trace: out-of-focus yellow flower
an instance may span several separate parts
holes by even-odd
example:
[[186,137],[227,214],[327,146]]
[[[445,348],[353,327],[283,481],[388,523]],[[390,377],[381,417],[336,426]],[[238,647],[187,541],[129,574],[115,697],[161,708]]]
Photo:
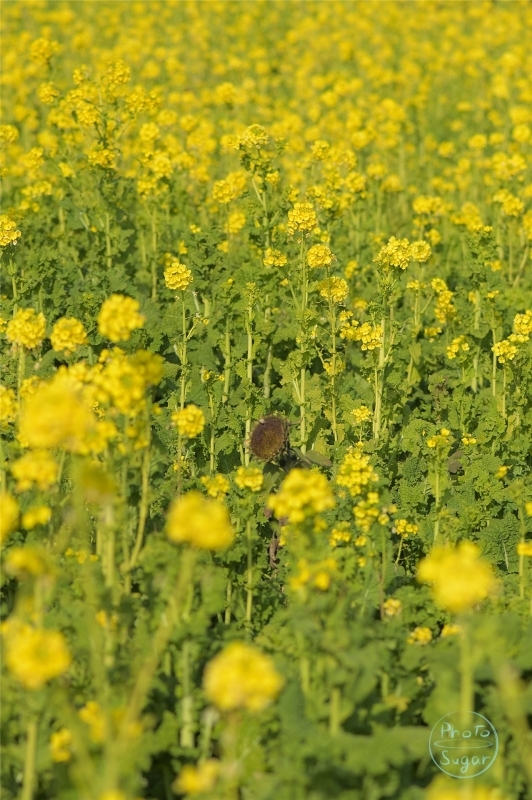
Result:
[[288,475],[283,481],[277,494],[270,495],[266,504],[273,511],[277,519],[285,518],[291,523],[300,523],[307,517],[331,509],[335,506],[335,502],[332,490],[325,476],[316,471],[296,468],[290,471]]
[[16,529],[19,519],[19,508],[17,500],[9,493],[5,492],[0,492],[0,544],[2,544],[12,531]]
[[205,487],[209,496],[215,499],[219,499],[229,492],[230,484],[226,477],[220,474],[217,474],[213,476],[203,476],[200,480]]
[[43,505],[33,506],[24,513],[22,517],[22,526],[27,530],[31,530],[38,525],[43,525],[48,523],[52,515],[51,509],[47,506]]
[[395,598],[388,598],[383,604],[384,614],[388,617],[393,617],[397,615],[401,612],[402,608],[402,604],[400,600]]
[[104,302],[98,316],[98,330],[101,335],[113,342],[128,341],[132,331],[143,326],[146,318],[139,313],[140,304],[136,299],[119,294],[114,294]]
[[67,728],[63,728],[51,734],[50,739],[50,748],[52,760],[57,763],[65,762],[69,761],[72,755],[71,749],[72,741],[72,733]]
[[36,347],[43,341],[45,335],[46,325],[46,320],[42,313],[37,314],[34,308],[29,308],[25,309],[19,309],[13,319],[7,324],[6,335],[9,341],[23,346],[29,349]]
[[214,759],[209,759],[196,766],[190,765],[185,765],[172,785],[172,790],[178,793],[193,795],[211,791],[214,787],[221,769],[221,765],[219,761]]
[[254,647],[241,642],[233,642],[207,664],[204,676],[204,688],[208,699],[224,712],[238,708],[245,708],[254,712],[261,711],[275,699],[281,691],[284,681],[277,671],[271,658]]
[[65,352],[66,355],[70,355],[81,346],[87,344],[88,340],[86,331],[82,323],[75,318],[61,317],[55,324],[50,337],[53,349],[58,352]]
[[65,640],[62,634],[58,631],[44,629],[37,629],[23,623],[13,620],[13,624],[3,628],[2,633],[5,640],[5,662],[9,671],[27,690],[38,690],[49,681],[67,671],[71,663],[71,657]]
[[183,409],[179,409],[172,413],[171,418],[172,423],[176,426],[180,434],[188,438],[195,438],[203,431],[205,423],[205,417],[203,411],[193,404],[190,404]]
[[176,543],[188,543],[200,549],[216,550],[228,547],[233,542],[234,534],[227,508],[220,501],[206,498],[199,492],[192,491],[173,502],[168,513],[167,522],[167,535],[170,540]]
[[15,391],[4,386],[0,386],[0,423],[8,423],[14,420],[17,415],[17,405]]
[[463,541],[456,548],[444,547],[435,547],[428,556],[421,561],[418,568],[417,577],[419,581],[431,585],[435,602],[441,607],[457,613],[468,610],[486,598],[496,589],[497,583],[490,565],[486,562],[480,560],[480,549],[474,542]]
[[409,635],[407,641],[410,644],[418,644],[423,646],[428,644],[432,639],[432,634],[431,629],[425,626],[417,626]]
[[254,467],[248,467],[243,466],[239,467],[235,478],[235,482],[240,489],[249,489],[253,492],[258,492],[262,487],[264,478],[262,470]]

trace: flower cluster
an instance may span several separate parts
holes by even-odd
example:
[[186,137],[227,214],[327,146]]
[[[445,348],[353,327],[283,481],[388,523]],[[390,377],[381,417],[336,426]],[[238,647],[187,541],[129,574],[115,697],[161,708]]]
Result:
[[324,244],[316,244],[309,248],[307,255],[307,264],[311,269],[322,268],[326,268],[331,266],[335,260],[335,257],[328,246]]
[[169,510],[167,518],[167,536],[174,543],[188,543],[199,549],[214,550],[223,549],[229,546],[233,540],[234,534],[227,508],[220,501],[206,498],[198,491],[191,491],[181,498],[174,501]]
[[286,518],[289,523],[297,524],[303,522],[306,518],[333,508],[335,504],[334,497],[330,486],[325,476],[316,471],[296,468],[290,471],[288,475],[283,481],[277,494],[273,494],[268,497],[267,505],[273,512],[277,519]]
[[456,315],[457,311],[452,301],[453,297],[453,293],[447,287],[445,281],[439,278],[436,278],[431,281],[431,286],[437,296],[435,311],[435,315],[438,321],[442,323],[445,323],[453,319]]
[[258,492],[262,488],[264,477],[262,470],[252,467],[242,466],[238,468],[235,480],[236,485],[241,489],[248,489],[253,492]]
[[53,349],[58,352],[64,352],[67,356],[76,351],[78,347],[87,344],[87,333],[82,323],[75,318],[61,317],[55,324],[50,337]]
[[179,434],[188,438],[194,438],[203,432],[205,424],[205,417],[203,411],[192,403],[184,408],[174,411],[171,416],[171,421],[177,428]]
[[286,265],[288,259],[286,255],[280,251],[276,249],[272,248],[267,248],[264,255],[263,264],[267,267],[281,267]]
[[446,349],[447,358],[450,360],[454,360],[460,353],[464,353],[470,351],[470,346],[465,336],[462,335],[453,339],[451,343]]
[[17,482],[16,489],[19,493],[29,490],[34,484],[43,491],[48,489],[56,482],[58,474],[58,465],[48,451],[44,450],[34,450],[24,455],[13,463],[11,467],[11,471]]
[[65,639],[59,631],[50,630],[32,627],[11,617],[2,625],[2,635],[5,640],[5,662],[12,675],[28,690],[38,690],[49,681],[61,675],[69,669],[71,658]]
[[216,499],[220,499],[230,491],[230,483],[224,475],[220,474],[217,474],[213,476],[203,476],[200,480],[202,484],[205,488],[209,497]]
[[289,234],[293,235],[297,232],[309,234],[317,227],[317,217],[313,206],[309,203],[302,203],[296,202],[293,208],[288,213],[288,218],[287,229]]
[[[399,239],[392,235],[387,244],[383,246],[377,255],[373,260],[376,264],[387,270],[391,268],[398,268],[402,270],[406,269],[413,257],[410,243],[407,238]],[[430,255],[430,245],[429,248],[429,253],[426,258]],[[421,249],[422,255],[425,251]]]
[[318,283],[318,288],[320,295],[326,299],[330,300],[334,303],[342,303],[348,295],[349,289],[347,282],[343,278],[337,277],[331,277],[323,280]]
[[435,547],[428,556],[420,562],[417,574],[418,581],[431,584],[435,601],[439,606],[454,612],[466,611],[486,598],[495,590],[497,584],[490,565],[485,561],[480,560],[480,548],[473,542],[463,541],[456,548],[446,547]]
[[255,712],[261,711],[277,697],[285,683],[277,671],[271,658],[260,652],[257,648],[242,642],[233,642],[207,664],[204,676],[204,687],[207,698],[221,710],[226,711],[242,708]]
[[32,308],[19,309],[12,320],[7,324],[6,335],[8,340],[29,349],[37,347],[44,339],[46,327],[46,321],[42,312],[38,313]]
[[353,447],[350,447],[343,459],[339,467],[336,479],[336,483],[340,486],[346,487],[349,491],[350,495],[354,497],[361,494],[369,485],[376,482],[379,478],[370,463],[370,456],[363,453],[363,444],[360,443]]
[[0,217],[0,246],[4,247],[10,244],[16,244],[21,235],[20,229],[19,231],[15,222],[3,213]]
[[98,316],[98,332],[106,338],[115,343],[121,341],[128,341],[133,330],[140,328],[144,325],[145,317],[139,313],[140,303],[135,299],[119,294],[114,294],[104,302]]
[[427,446],[431,449],[440,449],[448,445],[450,442],[451,431],[446,428],[441,428],[439,434],[436,434],[428,438],[426,442]]
[[338,564],[334,558],[327,558],[319,562],[311,563],[306,558],[299,560],[297,565],[298,573],[290,578],[289,584],[292,589],[296,591],[300,590],[309,585],[325,592],[330,586],[332,580],[338,569]]
[[354,424],[361,425],[369,421],[372,417],[372,412],[366,405],[362,405],[358,407],[351,410],[351,414],[354,420]]
[[185,291],[193,279],[191,271],[183,264],[176,259],[172,259],[164,271],[165,285],[173,291]]

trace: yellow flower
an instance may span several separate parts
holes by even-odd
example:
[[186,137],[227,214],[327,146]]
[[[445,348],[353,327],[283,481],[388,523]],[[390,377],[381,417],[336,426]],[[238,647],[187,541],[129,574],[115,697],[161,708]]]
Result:
[[355,424],[359,425],[369,421],[372,417],[372,413],[370,409],[365,405],[361,405],[350,412],[354,419]]
[[335,502],[331,488],[325,476],[316,471],[296,468],[290,471],[288,475],[283,481],[277,494],[270,495],[267,502],[267,507],[273,511],[277,519],[286,518],[291,523],[300,523],[307,517],[334,508]]
[[5,540],[17,527],[19,519],[19,508],[18,503],[14,497],[10,494],[5,492],[0,492],[0,544],[2,544]]
[[90,701],[78,711],[78,716],[83,722],[89,726],[90,732],[90,737],[93,742],[98,744],[104,741],[107,735],[107,725],[105,715],[100,705],[95,701]]
[[196,766],[190,765],[185,765],[171,787],[175,793],[193,795],[211,791],[214,787],[220,771],[221,765],[219,761],[214,759],[209,759]]
[[349,290],[347,282],[343,278],[337,277],[331,277],[323,280],[318,283],[318,288],[320,295],[326,299],[330,299],[335,303],[341,303],[347,296]]
[[64,351],[67,356],[73,353],[79,346],[87,344],[88,340],[86,331],[82,323],[75,318],[61,317],[55,324],[50,339],[53,349],[58,352]]
[[58,631],[33,628],[23,623],[19,623],[11,626],[4,633],[6,646],[5,661],[8,669],[21,684],[28,690],[38,690],[50,680],[66,672],[71,664],[71,659],[64,636]]
[[377,264],[387,269],[391,267],[396,267],[405,270],[412,259],[411,246],[407,238],[400,240],[393,236],[389,240],[387,244],[382,247],[378,254],[373,260]]
[[418,644],[423,646],[428,644],[432,639],[432,633],[430,628],[423,626],[418,626],[412,631],[408,637],[407,642],[410,644]]
[[5,214],[0,214],[0,246],[4,247],[10,244],[16,244],[22,233],[17,228],[16,223]]
[[45,490],[51,487],[56,481],[58,473],[58,466],[51,454],[44,450],[35,450],[35,451],[27,453],[13,463],[11,467],[11,472],[17,481],[16,490],[20,492],[29,490],[35,484],[40,490]]
[[281,676],[276,670],[272,659],[254,647],[241,642],[233,642],[207,664],[204,676],[204,687],[207,698],[223,711],[244,708],[254,712],[261,711],[277,697],[281,690],[284,682]]
[[316,228],[317,224],[317,216],[311,203],[302,203],[296,202],[293,208],[288,213],[288,218],[287,229],[288,233],[292,235],[298,232],[308,234]]
[[527,542],[521,542],[517,544],[517,551],[518,555],[528,556],[532,556],[532,541]]
[[128,341],[132,331],[143,326],[146,318],[139,313],[140,304],[136,299],[119,294],[114,294],[104,302],[98,316],[98,333],[113,342]]
[[440,635],[443,638],[447,638],[445,637],[461,634],[462,630],[461,626],[456,624],[445,624],[442,629]]
[[288,259],[286,255],[280,251],[272,248],[267,248],[264,255],[263,264],[267,267],[281,267],[286,265]]
[[307,263],[309,267],[313,269],[330,267],[332,265],[336,258],[333,254],[328,246],[324,244],[316,244],[310,248],[307,254]]
[[384,614],[389,617],[393,617],[399,614],[402,609],[402,605],[401,601],[395,598],[388,598],[383,604]]
[[226,477],[220,474],[217,474],[213,476],[204,476],[199,480],[205,487],[209,496],[215,499],[219,499],[225,495],[230,490],[230,484]]
[[174,291],[184,291],[189,285],[193,281],[193,277],[191,271],[177,259],[173,259],[167,267],[164,272],[165,283],[168,288]]
[[205,423],[205,417],[203,411],[193,404],[189,405],[172,413],[171,418],[173,424],[175,424],[180,434],[188,438],[195,438],[203,431]]
[[417,524],[413,523],[409,523],[406,519],[399,519],[394,521],[394,532],[401,536],[403,538],[408,538],[409,535],[417,535],[419,529]]
[[252,467],[240,466],[237,471],[237,474],[235,478],[235,482],[240,489],[249,489],[253,492],[258,492],[262,488],[264,476],[262,470]]
[[46,321],[42,312],[37,314],[34,308],[18,309],[14,318],[7,324],[6,335],[9,341],[16,343],[30,349],[38,346],[44,338],[46,327]]
[[463,541],[456,548],[444,547],[435,547],[428,556],[421,561],[418,568],[417,577],[419,581],[431,585],[435,602],[441,607],[457,613],[468,610],[479,603],[495,590],[497,584],[490,565],[486,562],[480,560],[480,548],[472,542]]
[[431,247],[429,243],[423,240],[413,242],[410,246],[411,252],[411,259],[420,263],[426,262],[429,258],[431,254]]
[[217,500],[206,499],[199,491],[192,491],[173,502],[170,508],[167,519],[167,536],[174,543],[186,542],[200,549],[216,550],[228,547],[233,542],[234,534],[227,508]]
[[63,728],[51,734],[50,739],[50,748],[52,760],[57,763],[66,762],[70,760],[71,756],[72,734],[67,728]]
[[15,419],[17,414],[17,405],[15,391],[4,386],[0,386],[0,423],[7,423]]
[[48,506],[42,505],[38,506],[34,506],[24,513],[22,517],[22,525],[26,530],[30,530],[39,525],[47,524],[51,518],[52,512]]
[[336,479],[336,483],[340,486],[344,486],[348,488],[350,493],[353,497],[362,493],[362,489],[375,482],[379,479],[373,468],[370,464],[370,456],[363,453],[363,445],[359,444],[354,447],[350,447],[339,467]]

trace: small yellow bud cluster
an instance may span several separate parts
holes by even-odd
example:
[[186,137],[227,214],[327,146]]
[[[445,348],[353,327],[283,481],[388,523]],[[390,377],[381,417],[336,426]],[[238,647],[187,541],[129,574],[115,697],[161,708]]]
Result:
[[359,501],[353,509],[353,513],[356,526],[365,533],[368,533],[373,523],[376,521],[383,525],[389,521],[389,517],[385,509],[378,509],[379,495],[377,492],[371,491],[368,492],[365,500]]
[[450,360],[454,360],[461,352],[466,352],[470,350],[470,346],[467,341],[465,336],[460,336],[453,339],[451,343],[446,349],[447,358]]
[[229,492],[230,486],[229,481],[222,474],[217,474],[213,476],[203,476],[200,481],[206,489],[208,496],[215,499],[219,499]]
[[6,335],[9,341],[31,349],[38,346],[44,339],[46,327],[46,321],[44,316],[41,311],[38,315],[34,308],[18,309],[14,318],[7,324]]
[[356,341],[361,342],[361,349],[364,351],[371,351],[380,347],[382,339],[382,330],[380,326],[374,326],[367,322],[360,325],[356,320],[344,318],[340,326],[340,338],[350,341]]
[[128,341],[132,331],[143,326],[145,321],[145,316],[139,313],[140,304],[136,299],[119,294],[114,294],[104,302],[98,316],[98,330],[100,334],[113,342]]
[[6,215],[2,214],[0,217],[0,246],[4,247],[10,244],[16,244],[22,233],[17,228],[16,223]]
[[371,410],[365,405],[361,405],[350,412],[354,419],[355,424],[360,425],[370,420],[372,416]]
[[286,255],[280,251],[272,248],[267,248],[264,255],[263,264],[267,267],[281,267],[286,265],[288,259]]
[[172,259],[164,271],[165,284],[170,289],[174,291],[185,291],[193,279],[191,271],[177,259]]
[[385,616],[390,617],[397,616],[401,612],[402,608],[402,604],[400,600],[395,598],[388,598],[383,604],[383,609]]
[[253,492],[258,492],[262,487],[264,478],[262,470],[252,467],[242,466],[238,468],[235,480],[236,485],[242,490],[247,489]]
[[288,218],[287,229],[289,234],[293,235],[298,232],[309,234],[317,227],[317,216],[311,203],[302,203],[296,202],[293,208],[288,213]]
[[515,344],[511,342],[510,337],[507,339],[499,342],[492,346],[492,350],[500,363],[505,364],[506,362],[514,360],[518,352],[518,348]]
[[172,413],[171,418],[172,423],[177,427],[179,434],[188,438],[194,438],[200,434],[203,430],[205,425],[205,417],[203,411],[193,404],[189,405]]
[[442,333],[442,328],[434,326],[429,326],[424,329],[424,335],[430,342],[434,341],[435,337]]
[[351,535],[349,531],[344,527],[336,527],[332,529],[331,534],[329,539],[329,543],[331,547],[335,547],[344,542],[351,542]]
[[509,192],[507,189],[502,189],[493,195],[493,201],[501,204],[502,211],[505,216],[516,217],[520,216],[524,210],[524,204],[522,200]]
[[48,105],[52,105],[56,99],[59,95],[59,91],[52,82],[48,82],[40,85],[38,91],[38,95],[39,99],[43,104]]
[[429,644],[433,637],[431,629],[425,626],[417,626],[409,635],[407,641],[410,644],[417,644],[423,646]]
[[449,444],[451,431],[446,428],[441,428],[440,433],[433,436],[428,439],[426,443],[429,448],[434,449],[439,449]]
[[462,443],[466,446],[474,445],[477,441],[476,438],[465,432],[462,438]]
[[50,339],[54,350],[58,352],[65,352],[66,355],[70,355],[80,346],[87,344],[87,333],[82,323],[75,318],[61,317],[55,324]]
[[413,536],[417,535],[419,528],[417,524],[408,522],[406,519],[403,518],[394,520],[394,526],[392,530],[404,539],[408,538],[410,535]]
[[265,128],[258,124],[253,124],[246,129],[238,138],[237,145],[237,149],[243,148],[246,149],[253,147],[260,149],[269,143],[270,137]]

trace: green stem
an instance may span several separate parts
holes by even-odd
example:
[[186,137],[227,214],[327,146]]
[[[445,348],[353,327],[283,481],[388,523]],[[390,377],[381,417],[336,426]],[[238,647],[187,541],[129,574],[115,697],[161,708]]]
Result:
[[339,687],[333,687],[331,691],[329,717],[329,731],[332,736],[338,735],[340,728],[340,707],[341,693]]
[[225,341],[224,364],[224,388],[222,398],[223,403],[227,402],[229,396],[231,369],[231,356],[230,323],[229,316],[226,319]]
[[149,506],[149,501],[148,497],[149,489],[149,477],[151,461],[151,452],[149,439],[144,453],[141,474],[141,497],[136,538],[133,551],[126,570],[130,572],[135,566],[142,547],[145,528]]
[[193,723],[193,698],[191,693],[190,680],[190,642],[186,641],[183,643],[182,656],[182,683],[183,687],[182,708],[182,725],[180,733],[180,746],[190,748],[194,747]]
[[187,366],[187,333],[186,326],[185,303],[185,296],[183,292],[181,296],[182,314],[182,342],[180,350],[181,369],[180,384],[180,408],[183,409],[185,405],[186,391]]
[[245,432],[245,458],[244,460],[245,466],[249,466],[250,456],[250,449],[249,442],[251,430],[252,408],[253,365],[253,303],[251,302],[247,309],[246,321],[247,341],[247,375],[249,398],[246,409]]
[[110,225],[110,215],[106,210],[105,215],[105,230],[106,252],[106,262],[108,273],[109,275],[112,270],[112,250],[111,246]]
[[37,719],[33,718],[28,721],[26,736],[26,743],[23,782],[21,800],[32,800],[33,796],[35,779],[37,732]]
[[18,366],[17,379],[17,403],[20,410],[21,396],[21,388],[25,373],[25,350],[23,344],[18,344],[19,352]]
[[152,230],[152,258],[151,262],[152,282],[152,286],[151,299],[155,301],[157,298],[157,213],[155,208],[151,216]]
[[467,720],[469,713],[474,711],[473,669],[470,638],[470,632],[464,623],[459,637],[460,639],[460,712],[464,721]]
[[246,622],[251,624],[252,614],[253,590],[253,549],[252,526],[251,520],[248,520],[246,524],[247,552],[247,574],[246,597]]

